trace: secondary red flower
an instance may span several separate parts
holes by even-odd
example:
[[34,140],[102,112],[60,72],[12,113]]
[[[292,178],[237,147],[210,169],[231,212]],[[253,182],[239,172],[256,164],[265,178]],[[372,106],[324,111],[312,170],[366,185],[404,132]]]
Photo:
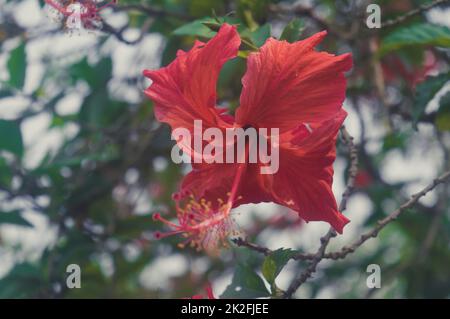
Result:
[[[247,203],[274,202],[293,209],[306,221],[327,221],[340,233],[349,220],[339,212],[331,189],[333,178],[333,165],[336,155],[335,143],[338,131],[347,114],[341,107],[345,97],[346,81],[343,73],[353,66],[350,53],[338,56],[313,50],[325,36],[327,32],[320,32],[307,39],[293,43],[269,39],[259,50],[248,57],[247,70],[242,80],[243,87],[239,105],[234,118],[216,106],[216,85],[221,67],[230,59],[236,57],[241,42],[235,26],[224,24],[215,37],[205,43],[197,41],[189,52],[179,51],[175,60],[166,67],[153,71],[145,70],[144,75],[154,81],[145,93],[154,103],[157,120],[170,124],[172,130],[181,127],[193,130],[194,120],[203,120],[203,130],[213,126],[224,130],[231,127],[276,128],[280,130],[279,151],[279,170],[273,175],[260,175],[261,163],[250,164],[206,163],[192,164],[193,169],[184,179],[177,201],[186,196],[191,196],[189,208],[178,212],[179,224],[172,223],[157,215],[156,219],[164,221],[174,230],[168,234],[183,233],[191,244],[202,247],[216,226],[228,225],[230,208]],[[192,201],[198,202],[202,199],[207,203],[208,209],[193,209]]]
[[95,0],[45,0],[47,5],[60,15],[59,19],[61,19],[66,27],[70,28],[77,27],[78,22],[84,29],[94,29],[99,26],[101,19],[99,14],[101,10],[116,4],[117,0],[106,2],[102,5],[98,5],[99,2]]
[[414,89],[418,83],[422,82],[428,75],[434,72],[439,69],[438,61],[435,55],[430,51],[426,51],[423,63],[419,66],[412,65],[401,59],[396,55],[392,55],[386,56],[383,60],[382,66],[384,77],[387,82],[395,82],[399,80],[399,79],[403,79],[408,86],[412,89]]
[[[193,296],[189,298],[185,298],[188,299],[216,299],[213,292],[211,284],[208,282],[205,287],[206,296],[199,294]],[[208,298],[205,298],[206,297]]]

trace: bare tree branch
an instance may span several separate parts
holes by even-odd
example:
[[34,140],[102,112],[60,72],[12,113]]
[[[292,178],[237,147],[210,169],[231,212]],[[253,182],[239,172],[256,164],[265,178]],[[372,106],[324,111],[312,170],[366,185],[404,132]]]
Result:
[[[398,218],[403,212],[416,204],[420,198],[424,196],[431,191],[437,186],[448,182],[450,178],[450,171],[447,171],[437,178],[430,184],[422,190],[414,195],[397,209],[392,212],[385,218],[377,222],[377,226],[364,234],[352,244],[345,246],[340,250],[335,252],[325,253],[323,255],[323,259],[332,259],[334,260],[343,259],[348,255],[354,252],[368,240],[377,236],[380,231],[387,225]],[[272,252],[270,249],[248,242],[240,238],[233,240],[238,246],[246,247],[258,252],[268,255]],[[300,253],[293,256],[292,259],[297,260],[312,260],[314,261],[317,254],[304,254]],[[335,237],[328,233],[325,237],[320,240],[324,241],[329,240],[328,236]],[[318,252],[322,252],[320,248]]]
[[[231,240],[233,243],[240,247],[245,247],[262,254],[266,256],[270,255],[273,251],[270,249],[250,242],[242,238],[236,238]],[[314,259],[314,254],[310,254],[298,253],[291,257],[291,259],[296,260],[310,260]]]
[[381,24],[381,27],[391,27],[399,24],[404,22],[409,19],[415,16],[423,13],[433,8],[442,4],[449,3],[450,3],[450,0],[435,0],[435,1],[428,3],[422,5],[417,8],[406,13],[405,14],[393,19],[386,21]]
[[330,228],[327,234],[320,239],[321,244],[318,250],[314,255],[309,265],[300,275],[300,276],[293,280],[286,291],[283,296],[285,298],[291,298],[293,294],[297,291],[299,287],[309,279],[316,270],[317,266],[324,257],[326,249],[331,239],[336,236],[335,230]]
[[357,240],[353,243],[347,246],[345,246],[339,251],[331,253],[325,255],[325,258],[334,259],[334,260],[341,259],[345,258],[348,254],[352,253],[359,247],[369,239],[377,236],[378,234],[386,225],[395,220],[406,210],[410,208],[419,201],[420,198],[424,196],[433,189],[440,184],[446,183],[450,178],[450,171],[448,171],[443,174],[437,178],[430,184],[422,190],[414,195],[406,202],[387,216],[387,217],[378,221],[376,226],[371,230],[364,234]]
[[143,38],[147,31],[150,27],[152,23],[153,22],[149,19],[148,19],[142,24],[138,38],[134,40],[129,40],[124,37],[124,33],[128,28],[130,26],[126,25],[120,29],[116,29],[109,24],[105,22],[103,22],[102,27],[102,31],[106,33],[108,33],[116,37],[117,40],[128,45],[134,45],[140,42]]
[[269,248],[263,247],[253,243],[251,243],[246,240],[242,238],[235,238],[231,241],[235,244],[240,247],[245,247],[262,254],[266,256],[271,254],[273,252]]
[[350,162],[350,166],[348,172],[348,178],[345,191],[342,196],[342,199],[339,206],[339,211],[343,211],[346,209],[348,200],[350,196],[354,190],[355,179],[358,172],[358,151],[353,141],[354,139],[348,132],[344,126],[342,126],[341,131],[343,141],[346,145],[348,149]]

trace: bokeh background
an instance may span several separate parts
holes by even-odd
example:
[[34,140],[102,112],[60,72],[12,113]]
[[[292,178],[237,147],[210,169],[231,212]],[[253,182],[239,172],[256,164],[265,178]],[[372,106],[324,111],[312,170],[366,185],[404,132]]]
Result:
[[[348,75],[347,98],[344,105],[349,115],[344,123],[357,144],[359,163],[355,192],[349,199],[346,214],[351,221],[344,233],[331,241],[330,250],[335,250],[352,241],[450,166],[450,72],[450,7],[449,2],[418,13],[403,21],[374,30],[366,26],[367,4],[380,4],[382,21],[393,19],[433,1],[406,0],[390,1],[341,0],[337,1],[201,0],[122,0],[100,12],[102,23],[96,30],[75,32],[65,29],[55,13],[39,0],[0,1],[0,298],[180,298],[205,293],[203,287],[209,281],[218,297],[230,283],[237,263],[243,263],[260,274],[264,256],[245,248],[233,245],[216,256],[177,247],[180,237],[154,241],[154,232],[165,227],[151,219],[152,213],[162,211],[173,217],[174,207],[171,195],[190,166],[174,165],[170,158],[172,144],[169,128],[155,121],[151,103],[142,92],[151,83],[142,77],[142,70],[158,68],[173,60],[178,49],[189,49],[196,38],[207,40],[215,33],[203,23],[227,22],[238,24],[241,35],[255,46],[261,46],[270,35],[295,41],[325,29],[330,32],[320,49],[337,54],[353,52],[354,68]],[[297,298],[450,298],[450,189],[442,185],[352,254],[340,261],[324,260],[313,278],[296,292]],[[315,252],[328,226],[323,222],[304,223],[291,211],[272,204],[242,205],[234,213],[242,233],[251,241],[273,249],[288,247],[306,252]],[[246,62],[244,54],[224,65],[218,85],[219,104],[228,106],[231,111],[237,106]],[[339,140],[333,189],[339,201],[344,190],[349,162],[347,150]],[[277,279],[277,285],[283,290],[307,264],[290,260]],[[82,269],[81,289],[66,289],[66,266],[77,263]],[[367,289],[367,264],[379,264],[382,271],[382,289]]]

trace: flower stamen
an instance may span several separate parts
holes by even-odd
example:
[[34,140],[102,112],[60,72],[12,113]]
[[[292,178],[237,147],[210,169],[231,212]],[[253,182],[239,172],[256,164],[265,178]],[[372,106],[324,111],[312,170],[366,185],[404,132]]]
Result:
[[180,206],[181,196],[174,196],[175,199],[178,224],[163,218],[158,212],[152,216],[154,220],[162,222],[171,228],[171,231],[165,233],[155,232],[155,238],[160,239],[179,234],[187,239],[178,245],[181,247],[189,245],[199,250],[204,249],[208,251],[215,251],[219,248],[228,246],[227,238],[231,235],[237,235],[236,225],[230,214],[235,200],[241,198],[237,196],[239,184],[245,167],[245,163],[241,163],[235,176],[231,191],[228,195],[227,202],[218,197],[216,205],[202,197],[199,201],[191,194],[187,202],[184,206]]

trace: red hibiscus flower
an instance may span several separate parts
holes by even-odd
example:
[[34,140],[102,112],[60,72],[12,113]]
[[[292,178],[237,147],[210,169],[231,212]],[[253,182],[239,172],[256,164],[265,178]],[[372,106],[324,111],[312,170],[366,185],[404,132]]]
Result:
[[[183,179],[180,193],[176,194],[178,224],[169,221],[158,214],[154,218],[172,227],[172,232],[156,234],[159,238],[175,234],[184,234],[186,242],[199,248],[205,248],[223,241],[233,229],[229,215],[231,208],[248,203],[273,202],[294,209],[304,221],[327,221],[340,233],[349,220],[339,212],[331,189],[333,178],[333,165],[336,155],[335,145],[338,131],[346,116],[342,104],[345,98],[346,82],[344,75],[352,66],[351,54],[335,55],[313,50],[325,36],[327,32],[320,32],[307,39],[293,43],[269,38],[259,51],[248,56],[247,70],[242,80],[243,87],[238,108],[234,118],[216,105],[216,85],[221,68],[225,62],[237,56],[241,41],[235,26],[224,24],[216,35],[206,43],[197,41],[189,52],[179,51],[175,60],[166,67],[153,71],[145,70],[144,75],[153,81],[145,93],[153,101],[157,119],[170,125],[172,129],[185,128],[192,132],[195,120],[202,120],[203,128],[275,128],[279,128],[279,170],[273,175],[260,174],[261,163],[193,163],[191,172]],[[187,196],[188,202],[183,208],[179,205]]]

